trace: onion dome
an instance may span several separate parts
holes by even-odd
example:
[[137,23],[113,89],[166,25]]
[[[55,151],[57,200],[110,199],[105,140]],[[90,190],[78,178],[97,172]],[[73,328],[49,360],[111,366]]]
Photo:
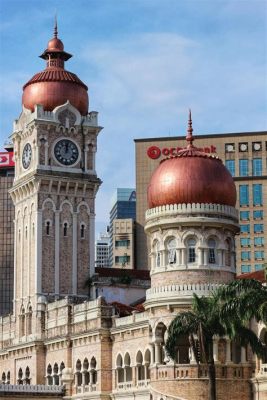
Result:
[[148,188],[148,202],[149,208],[152,208],[164,205],[177,204],[208,203],[225,205],[234,207],[236,202],[236,190],[233,178],[218,156],[205,153],[196,148],[193,144],[194,139],[192,126],[191,111],[189,113],[188,129],[186,139],[189,143],[185,148],[180,150],[174,157],[163,159],[152,175]]
[[86,115],[88,111],[89,100],[88,99],[87,87],[75,74],[64,69],[64,62],[73,56],[72,55],[64,51],[64,46],[62,41],[58,38],[57,23],[55,21],[54,36],[48,43],[47,48],[40,57],[48,62],[45,70],[34,75],[23,87],[23,92],[22,103],[24,107],[34,112],[35,105],[39,104],[43,106],[44,110],[51,111],[56,107],[69,101],[74,107],[78,109],[81,115]]

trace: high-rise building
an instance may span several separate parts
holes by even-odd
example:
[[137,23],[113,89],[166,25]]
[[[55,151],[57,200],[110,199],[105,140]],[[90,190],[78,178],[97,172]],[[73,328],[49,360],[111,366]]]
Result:
[[[133,223],[131,225],[134,230],[134,222],[136,218],[136,194],[135,189],[131,188],[117,188],[112,198],[111,202],[110,221],[109,225],[110,239],[110,266],[114,266],[115,259],[113,254],[114,244],[114,239],[113,235],[114,229],[114,220],[117,219],[126,219],[124,220],[132,219]],[[116,262],[118,265],[125,264],[125,261]],[[125,235],[127,231],[129,234],[128,227],[125,232],[120,234]],[[129,225],[126,221],[125,223],[129,228]],[[132,230],[131,234],[134,238],[133,231]],[[117,255],[117,257],[121,257],[121,255]],[[125,240],[131,240],[129,238]]]
[[95,248],[95,266],[104,268],[109,267],[109,256],[110,242],[110,238],[109,233],[100,233],[99,237],[96,241]]
[[[267,131],[257,132],[230,133],[203,135],[195,135],[195,144],[198,148],[202,148],[205,152],[217,154],[222,160],[234,178],[237,192],[237,208],[239,210],[240,234],[235,238],[236,248],[237,274],[251,272],[262,269],[266,261],[267,251],[266,235],[267,231]],[[176,154],[184,143],[184,137],[138,139],[135,140],[136,146],[136,245],[138,249],[136,256],[136,268],[148,268],[148,249],[147,240],[144,232],[145,214],[147,207],[147,188],[151,175],[162,159]]]
[[113,219],[113,258],[112,265],[117,268],[128,269],[134,269],[134,256],[135,246],[134,248],[135,240],[134,241],[135,226],[134,219],[130,218],[126,218],[122,219]]
[[12,186],[14,178],[13,146],[9,146],[5,149],[9,151],[0,153],[0,317],[12,312],[13,287],[14,281],[14,226],[13,222],[14,218],[14,206],[11,198],[9,194],[9,190]]

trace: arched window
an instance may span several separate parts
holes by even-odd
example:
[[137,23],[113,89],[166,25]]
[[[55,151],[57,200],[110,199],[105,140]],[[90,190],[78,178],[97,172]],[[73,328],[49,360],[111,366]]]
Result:
[[143,361],[143,356],[140,350],[139,350],[136,357],[137,375],[137,380],[140,381],[144,380],[145,378],[145,371]]
[[212,238],[211,237],[208,241],[208,260],[209,264],[215,264],[216,262],[216,256],[215,252],[216,246],[216,241]]
[[27,365],[25,372],[25,382],[26,384],[30,384],[30,370],[28,366]]
[[87,385],[88,385],[90,381],[90,377],[88,369],[89,369],[89,363],[87,358],[85,358],[83,364],[83,371],[82,371],[84,378],[84,384]]
[[4,371],[2,374],[2,378],[0,379],[2,379],[2,383],[6,383],[6,375]]
[[120,353],[117,357],[116,363],[117,375],[117,382],[120,383],[124,382],[124,371],[122,365],[123,363],[121,354]]
[[149,379],[150,379],[150,367],[149,369],[151,362],[151,353],[149,349],[148,348],[145,352],[144,358],[144,362],[146,371],[146,378]]
[[176,240],[173,238],[169,240],[167,244],[168,264],[176,264]]
[[231,265],[231,241],[228,237],[228,239],[226,239],[225,244],[226,249],[225,254],[225,265],[230,267]]
[[96,365],[97,365],[95,357],[92,357],[91,362],[90,360],[90,365],[92,381],[91,383],[94,384],[96,384],[97,380],[97,376]]
[[75,371],[76,379],[76,386],[81,386],[82,384],[82,380],[81,365],[81,361],[78,359],[76,363],[76,373]]
[[25,230],[25,237],[27,240],[28,233],[28,229],[26,225]]
[[50,221],[46,221],[46,235],[49,236],[50,234]]
[[155,254],[155,267],[160,267],[161,265],[160,249],[160,245],[159,242],[157,242],[154,244]]
[[57,363],[55,363],[53,369],[53,379],[54,385],[59,385],[59,368]]
[[23,384],[23,375],[22,368],[19,368],[18,374],[18,378],[17,383],[19,384]]
[[10,384],[10,371],[7,372],[6,383],[9,384]]
[[131,382],[132,380],[132,374],[131,359],[129,353],[126,353],[124,357],[124,361],[125,373],[126,382]]
[[47,381],[47,385],[53,385],[52,370],[51,364],[48,364],[47,369],[47,376],[46,374]]
[[85,235],[85,224],[81,224],[80,229],[80,235],[81,239],[84,239]]
[[188,263],[192,263],[196,262],[196,239],[194,238],[189,238],[187,242],[188,248]]
[[66,221],[63,226],[63,234],[65,238],[67,235],[67,233],[68,225]]

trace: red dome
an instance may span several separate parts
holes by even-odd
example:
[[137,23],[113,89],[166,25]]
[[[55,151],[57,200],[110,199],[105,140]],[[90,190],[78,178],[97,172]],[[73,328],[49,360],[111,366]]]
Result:
[[78,109],[81,115],[86,115],[88,112],[89,103],[87,86],[74,74],[65,70],[64,67],[64,62],[68,60],[72,56],[68,53],[64,51],[64,46],[61,40],[57,38],[57,26],[55,26],[55,37],[48,42],[48,47],[40,57],[47,61],[47,66],[45,70],[35,75],[24,85],[23,90],[22,104],[26,108],[34,111],[35,105],[39,104],[43,106],[44,110],[51,111],[56,107],[69,101],[74,107]]
[[226,205],[234,207],[236,202],[236,189],[235,184],[231,175],[220,159],[217,157],[200,151],[192,145],[193,137],[188,135],[187,139],[192,143],[187,148],[180,151],[176,157],[163,160],[152,175],[148,188],[148,204],[150,209],[158,206],[174,204],[203,203],[208,203]]
[[47,50],[54,51],[62,51],[64,50],[64,46],[62,41],[61,40],[57,38],[55,38],[51,39],[48,43]]

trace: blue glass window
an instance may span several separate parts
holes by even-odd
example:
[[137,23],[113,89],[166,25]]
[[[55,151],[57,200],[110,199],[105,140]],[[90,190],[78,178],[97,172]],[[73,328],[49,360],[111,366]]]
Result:
[[259,247],[264,245],[264,237],[255,237],[254,240],[254,246]]
[[255,251],[254,256],[255,256],[255,260],[262,259],[264,259],[264,251]]
[[256,271],[261,270],[265,267],[264,266],[263,264],[255,264],[255,269]]
[[239,176],[248,176],[248,159],[240,159],[239,162]]
[[248,224],[244,225],[240,225],[240,232],[243,233],[250,233],[250,225]]
[[241,247],[249,247],[250,245],[250,238],[240,238],[240,243]]
[[260,184],[254,184],[253,187],[253,204],[254,206],[258,205],[262,205],[262,185]]
[[242,261],[246,260],[250,260],[250,251],[241,251],[241,259]]
[[247,273],[251,271],[251,266],[249,265],[241,265],[241,272],[243,273]]
[[227,168],[233,177],[234,175],[235,177],[235,160],[226,160],[225,164]]
[[253,215],[254,219],[263,219],[263,210],[255,210],[254,212],[253,210]]
[[254,224],[254,233],[262,233],[264,231],[263,226],[263,224]]
[[248,206],[249,204],[249,194],[248,185],[240,185],[239,188],[239,196],[240,206]]
[[253,176],[261,176],[262,174],[262,159],[260,158],[256,158],[252,160],[252,164]]
[[249,211],[240,211],[240,220],[249,220],[249,213],[250,215]]

